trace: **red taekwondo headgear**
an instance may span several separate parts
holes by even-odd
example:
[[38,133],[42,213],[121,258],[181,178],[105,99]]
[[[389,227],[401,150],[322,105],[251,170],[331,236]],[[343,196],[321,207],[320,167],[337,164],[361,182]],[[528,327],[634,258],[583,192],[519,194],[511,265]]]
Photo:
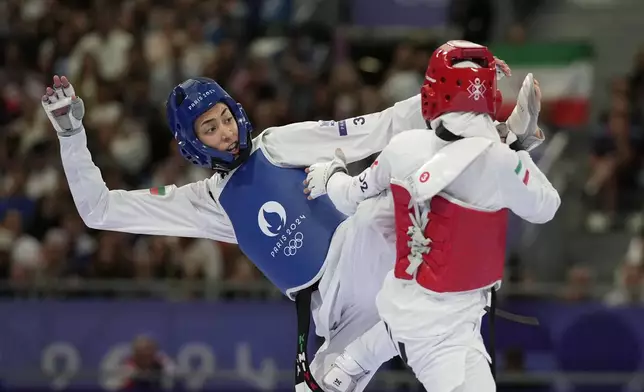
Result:
[[495,118],[497,111],[501,105],[502,97],[497,88],[496,67],[495,58],[487,47],[467,41],[457,40],[448,42],[435,50],[431,58],[426,72],[424,84],[421,88],[422,112],[424,119],[429,122],[445,113],[452,112],[463,112],[486,113]]

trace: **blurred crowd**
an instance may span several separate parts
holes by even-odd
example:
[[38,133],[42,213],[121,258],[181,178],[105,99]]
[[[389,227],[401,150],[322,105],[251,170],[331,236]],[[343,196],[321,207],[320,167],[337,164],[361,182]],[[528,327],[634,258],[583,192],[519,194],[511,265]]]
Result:
[[68,75],[88,109],[84,120],[93,157],[110,189],[143,189],[166,184],[182,185],[211,176],[209,171],[193,167],[181,158],[164,122],[164,100],[173,86],[189,77],[204,76],[218,80],[246,109],[256,130],[303,120],[337,119],[380,110],[417,93],[433,44],[404,43],[395,48],[388,67],[369,83],[365,83],[357,63],[343,57],[332,31],[315,25],[286,26],[268,19],[257,8],[263,2],[234,0],[118,1],[7,0],[0,3],[0,222],[0,281],[9,281],[13,290],[0,290],[15,295],[37,283],[63,282],[81,287],[83,279],[125,280],[180,279],[185,282],[220,281],[243,283],[262,278],[237,247],[208,240],[139,236],[110,232],[94,232],[86,228],[76,212],[60,162],[57,139],[38,102],[52,75]]
[[[615,287],[604,299],[606,304],[613,305],[644,304],[644,206],[643,202],[644,192],[644,46],[633,59],[631,69],[628,74],[614,78],[606,93],[609,98],[609,105],[600,115],[596,124],[591,127],[589,175],[584,184],[583,193],[589,212],[586,217],[586,227],[589,232],[595,234],[603,234],[613,231],[622,231],[634,233],[623,259],[615,270],[614,283]],[[587,266],[578,265],[571,268],[567,276],[573,298],[590,299],[594,280],[593,270]]]
[[[112,295],[109,286],[99,289],[82,284],[88,279],[146,283],[162,279],[180,282],[172,290],[182,296],[195,296],[200,283],[226,282],[228,287],[264,279],[236,246],[203,239],[140,236],[111,232],[97,232],[86,228],[76,212],[60,162],[56,137],[38,102],[53,74],[67,75],[86,104],[85,123],[92,155],[109,189],[144,189],[166,184],[182,185],[211,176],[209,171],[192,166],[181,158],[164,121],[164,100],[173,86],[189,77],[204,76],[216,79],[246,108],[256,131],[297,121],[339,119],[383,109],[418,92],[428,58],[436,43],[429,39],[355,48],[333,29],[314,23],[291,24],[287,18],[275,17],[281,10],[267,5],[280,2],[253,0],[7,0],[0,2],[0,250],[0,295],[32,295],[34,284],[53,292],[63,281],[66,287],[77,287],[75,295]],[[635,60],[631,73],[616,79],[610,88],[610,105],[592,131],[590,173],[583,191],[591,211],[586,222],[590,231],[605,232],[624,223],[641,228],[644,138],[644,51]],[[644,303],[642,267],[644,236],[634,236],[625,260],[615,273],[615,290],[605,298],[609,304]],[[489,40],[494,20],[491,1],[452,0],[449,14],[462,37],[484,43]],[[591,298],[595,279],[591,268],[576,264],[569,269],[561,296],[573,302]],[[516,1],[516,21],[507,28],[509,42],[522,42],[527,37],[523,26],[541,1]],[[532,280],[527,275],[517,279],[528,289]]]
[[591,158],[591,172],[583,191],[592,203],[592,213],[588,216],[587,225],[590,230],[599,233],[625,225],[638,228],[642,225],[639,215],[643,207],[641,202],[644,186],[644,173],[642,164],[644,156],[644,46],[633,60],[632,68],[629,74],[615,78],[606,93],[610,98],[609,106],[601,115],[598,123],[592,131]]

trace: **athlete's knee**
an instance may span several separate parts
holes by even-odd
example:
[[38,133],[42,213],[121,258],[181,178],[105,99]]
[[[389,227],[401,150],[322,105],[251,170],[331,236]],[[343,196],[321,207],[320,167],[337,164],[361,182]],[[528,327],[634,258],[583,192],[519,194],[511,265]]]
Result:
[[480,352],[472,349],[467,356],[464,382],[456,392],[492,392],[496,391],[496,384],[494,379],[486,356]]
[[353,358],[364,369],[372,372],[377,370],[383,363],[391,359],[399,353],[386,327],[384,322],[380,321],[375,324],[367,331],[347,346],[345,352]]
[[324,376],[323,381],[323,388],[333,392],[354,392],[361,379],[366,376],[369,372],[364,369],[348,354],[345,352],[336,358],[334,362]]
[[321,384],[321,380],[322,380],[325,374],[330,367],[329,363],[326,367],[324,361],[325,356],[323,355],[316,354],[311,362],[310,362],[309,366],[311,374],[316,381]]

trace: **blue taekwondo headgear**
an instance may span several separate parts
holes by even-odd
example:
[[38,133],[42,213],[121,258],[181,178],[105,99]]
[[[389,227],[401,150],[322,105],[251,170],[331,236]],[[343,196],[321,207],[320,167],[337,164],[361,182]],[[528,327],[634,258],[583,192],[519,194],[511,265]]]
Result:
[[[168,124],[178,144],[180,152],[185,159],[194,164],[203,167],[210,168],[216,171],[225,173],[238,167],[250,154],[252,147],[252,141],[251,136],[252,126],[242,106],[237,102],[217,83],[213,80],[208,78],[194,78],[187,80],[175,87],[169,96],[166,105],[166,116]],[[225,103],[233,115],[238,126],[239,152],[237,156],[229,152],[217,150],[206,145],[199,140],[195,132],[194,125],[197,118],[218,103]]]

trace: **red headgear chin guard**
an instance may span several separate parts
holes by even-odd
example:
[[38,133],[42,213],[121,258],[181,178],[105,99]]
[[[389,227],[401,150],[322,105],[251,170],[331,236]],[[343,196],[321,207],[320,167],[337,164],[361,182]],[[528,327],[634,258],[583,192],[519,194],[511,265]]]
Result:
[[[502,96],[497,89],[496,68],[495,59],[487,47],[467,41],[450,41],[437,49],[432,55],[426,72],[424,84],[421,88],[422,112],[425,121],[431,121],[445,113],[452,112],[463,112],[486,113],[495,118],[497,111],[501,106]],[[455,67],[455,65],[466,61],[474,63],[478,67]]]

